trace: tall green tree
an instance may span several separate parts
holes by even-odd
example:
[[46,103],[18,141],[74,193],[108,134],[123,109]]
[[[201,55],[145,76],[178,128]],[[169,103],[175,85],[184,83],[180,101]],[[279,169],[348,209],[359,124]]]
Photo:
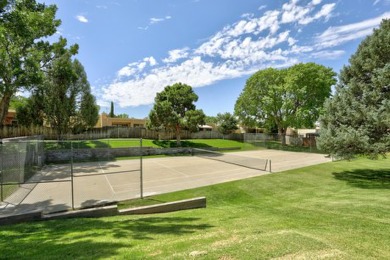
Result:
[[109,117],[114,118],[115,117],[114,108],[114,104],[111,100],[111,103]]
[[79,85],[79,93],[77,94],[78,98],[76,99],[75,106],[76,113],[72,120],[73,122],[71,125],[73,132],[79,132],[84,131],[93,128],[96,124],[99,117],[99,107],[96,103],[96,98],[92,95],[90,85],[88,81],[84,68],[78,60],[74,60],[73,64],[76,74],[78,78],[76,84]]
[[10,101],[13,95],[18,91],[22,89],[29,89],[33,86],[41,82],[43,73],[42,69],[50,58],[50,44],[44,38],[54,34],[60,24],[60,20],[55,19],[57,8],[53,5],[47,6],[34,0],[0,1],[0,100],[0,126],[2,125],[5,116],[8,110]]
[[218,131],[223,134],[226,135],[226,134],[230,134],[236,130],[238,129],[238,121],[235,116],[230,113],[226,112],[228,113],[218,113],[216,117],[216,124],[218,127]]
[[28,126],[42,126],[44,122],[45,117],[44,112],[44,105],[42,89],[41,88],[37,88],[33,90],[33,91],[31,96],[24,102],[16,106],[16,118],[19,125],[30,127]]
[[301,63],[285,69],[278,69],[270,68],[258,71],[247,80],[246,84],[235,105],[235,113],[243,124],[250,127],[261,127],[270,128],[276,125],[280,135],[284,136],[288,127],[312,127],[318,118],[324,102],[331,92],[331,86],[336,83],[335,74],[332,69],[313,63]]
[[59,140],[62,135],[71,131],[75,132],[79,132],[92,127],[97,123],[99,108],[96,104],[95,98],[91,93],[90,87],[83,65],[76,59],[72,57],[78,52],[78,45],[73,45],[68,48],[66,47],[67,43],[66,39],[60,38],[59,42],[54,44],[52,50],[52,59],[48,64],[44,73],[42,83],[37,85],[33,90],[32,95],[25,106],[18,108],[18,119],[22,125],[41,125],[45,123],[56,129]]
[[356,155],[367,155],[374,158],[380,155],[384,155],[390,151],[390,38],[390,19],[383,20],[379,28],[374,30],[373,34],[365,38],[359,46],[355,54],[352,55],[349,61],[349,65],[343,68],[340,75],[340,80],[333,97],[328,100],[325,105],[325,112],[321,118],[321,135],[318,141],[319,147],[333,155],[345,158],[350,158]]
[[160,130],[163,129],[175,132],[177,141],[177,145],[180,145],[181,135],[181,130],[185,128],[194,131],[198,129],[197,126],[204,123],[205,116],[202,110],[196,110],[195,102],[198,100],[198,96],[194,92],[191,86],[181,83],[177,83],[166,87],[163,91],[157,94],[155,98],[155,102],[152,110],[149,112],[148,128]]

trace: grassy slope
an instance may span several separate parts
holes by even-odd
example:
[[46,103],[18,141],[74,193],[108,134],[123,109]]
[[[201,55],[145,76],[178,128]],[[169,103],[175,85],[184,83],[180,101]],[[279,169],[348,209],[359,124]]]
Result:
[[[139,147],[140,143],[139,139],[101,139],[99,140],[77,141],[73,141],[72,143],[74,149],[93,148],[118,148],[135,147]],[[181,144],[184,147],[190,147],[203,148],[212,147],[225,148],[238,147],[244,150],[254,149],[256,147],[251,144],[241,142],[232,140],[214,139],[194,139],[190,140],[183,140]],[[169,141],[160,141],[147,139],[143,139],[143,146],[148,147],[163,148],[176,147],[176,141],[173,140]],[[51,141],[45,143],[45,149],[51,150],[54,149],[70,149],[70,142],[68,141],[59,144],[56,142]]]
[[255,178],[153,197],[148,200],[169,201],[197,196],[207,196],[207,209],[202,209],[155,215],[139,216],[127,216],[93,219],[77,219],[31,223],[2,227],[0,231],[0,244],[1,258],[37,258],[41,257],[71,259],[75,258],[151,259],[192,259],[194,255],[202,259],[263,259],[283,257],[289,259],[293,258],[370,259],[390,259],[390,166],[390,159],[375,161],[361,159],[353,162],[336,162]]

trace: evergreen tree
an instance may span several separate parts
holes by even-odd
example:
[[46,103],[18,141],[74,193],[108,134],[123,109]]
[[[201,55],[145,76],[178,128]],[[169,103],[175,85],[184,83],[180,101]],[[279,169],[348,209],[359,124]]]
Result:
[[111,100],[111,105],[110,110],[109,117],[114,118],[115,117],[114,110],[114,104]]
[[78,60],[71,58],[78,52],[78,45],[73,45],[66,49],[67,41],[61,37],[58,43],[53,44],[52,60],[47,64],[47,70],[44,72],[42,84],[36,85],[32,92],[31,97],[22,105],[17,108],[17,117],[20,124],[24,126],[49,124],[51,127],[55,128],[59,139],[65,134],[71,131],[77,133],[95,126],[98,119],[99,108],[96,104],[95,98],[91,93],[90,86],[83,66]]
[[356,155],[367,155],[374,158],[380,155],[384,155],[390,151],[390,31],[390,19],[383,20],[379,28],[374,30],[373,34],[365,38],[359,46],[355,54],[352,55],[349,61],[349,65],[344,67],[341,72],[339,85],[337,86],[335,95],[326,102],[325,107],[325,112],[321,119],[321,135],[318,141],[319,148],[328,152],[333,155],[345,158],[350,158]]

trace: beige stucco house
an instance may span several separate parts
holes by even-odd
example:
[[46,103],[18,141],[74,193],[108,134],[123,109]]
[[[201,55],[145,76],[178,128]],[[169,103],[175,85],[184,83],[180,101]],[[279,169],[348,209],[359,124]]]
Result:
[[146,125],[146,119],[125,118],[115,118],[109,117],[106,113],[102,113],[99,117],[99,119],[96,125],[95,126],[96,128],[100,128],[114,126],[137,127],[145,127]]

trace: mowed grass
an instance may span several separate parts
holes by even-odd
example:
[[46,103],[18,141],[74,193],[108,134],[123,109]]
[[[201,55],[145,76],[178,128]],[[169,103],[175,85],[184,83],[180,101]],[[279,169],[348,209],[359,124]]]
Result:
[[[75,219],[28,223],[0,227],[0,258],[9,259],[257,259],[390,259],[390,159],[371,160],[359,159],[350,162],[344,161],[330,163],[217,185],[151,197],[146,202],[164,202],[200,196],[207,196],[207,208],[154,215],[109,217],[94,219]],[[132,204],[140,202],[128,202]]]
[[[45,149],[49,150],[60,149],[70,149],[72,144],[73,149],[109,148],[115,148],[138,147],[140,146],[140,139],[132,139],[101,139],[97,140],[75,141],[69,141],[59,142],[53,141],[45,142]],[[222,139],[193,139],[189,140],[181,140],[181,147],[206,148],[235,148],[243,150],[247,150],[256,149],[254,145],[238,141]],[[177,147],[176,140],[160,141],[159,140],[143,139],[142,142],[143,147],[168,148]]]

